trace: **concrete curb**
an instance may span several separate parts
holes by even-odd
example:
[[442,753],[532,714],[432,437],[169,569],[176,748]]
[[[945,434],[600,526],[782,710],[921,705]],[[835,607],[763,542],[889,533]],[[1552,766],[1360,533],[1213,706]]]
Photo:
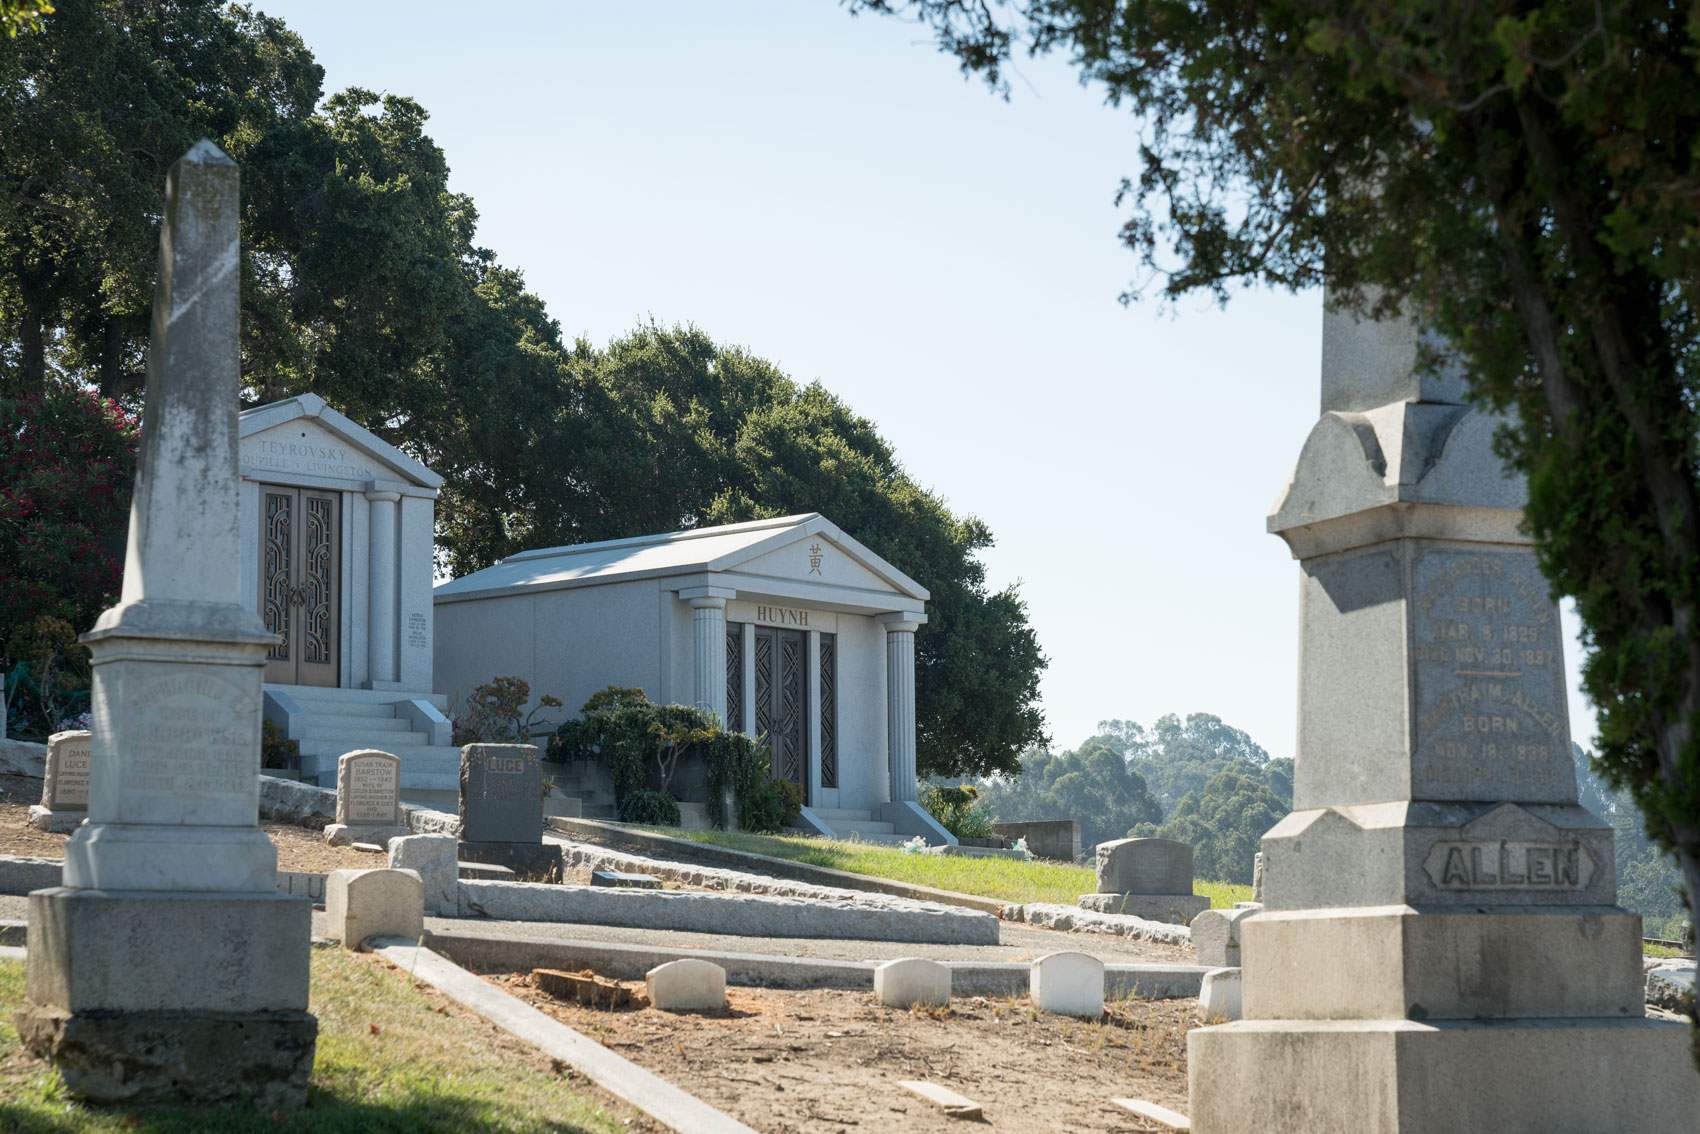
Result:
[[737,870],[820,884],[964,907],[998,916],[1005,903],[999,900],[828,868],[640,831],[622,825],[600,821],[556,816],[548,818],[546,826],[567,834],[598,836],[668,857],[692,859]]
[[[540,967],[573,970],[585,968],[612,979],[635,980],[660,963],[687,958],[706,960],[725,968],[729,984],[751,987],[872,991],[875,962],[839,960],[549,938],[483,936],[474,929],[431,931],[426,938],[431,950],[477,971],[518,972]],[[1197,997],[1207,965],[1106,965],[1106,997],[1135,996],[1148,1000]],[[1026,996],[1030,965],[1020,962],[945,962],[951,970],[953,995]]]
[[999,921],[987,914],[951,906],[900,899],[884,901],[797,898],[765,895],[563,886],[547,884],[461,880],[459,887],[459,914],[502,920],[584,924],[722,934],[733,926],[740,935],[797,938],[822,937],[884,941],[982,945],[999,943]]
[[61,886],[63,859],[25,856],[0,855],[0,893],[16,895],[26,894],[36,890]]
[[766,875],[654,858],[629,851],[614,850],[595,844],[575,842],[553,837],[545,837],[563,847],[563,866],[625,871],[644,874],[730,893],[757,893],[789,897],[846,900],[878,901],[889,895],[770,877]]
[[588,1076],[598,1086],[682,1134],[758,1134],[754,1130],[507,993],[483,981],[436,953],[403,938],[370,938],[364,945],[415,979],[422,980],[516,1036]]

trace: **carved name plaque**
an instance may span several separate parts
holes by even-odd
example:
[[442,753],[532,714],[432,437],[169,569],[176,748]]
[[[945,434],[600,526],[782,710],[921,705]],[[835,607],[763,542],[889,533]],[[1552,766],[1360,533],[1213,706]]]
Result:
[[399,824],[399,782],[400,758],[392,754],[371,750],[346,754],[339,759],[337,821],[344,824],[362,826],[391,826]]
[[294,473],[352,481],[372,480],[382,475],[362,455],[336,440],[315,430],[311,436],[290,437],[286,432],[274,431],[244,440],[240,452],[240,466],[245,474],[270,475]]
[[1589,885],[1597,865],[1588,848],[1579,841],[1535,843],[1502,841],[1496,842],[1437,842],[1423,863],[1431,883],[1444,890],[1511,890],[1544,889],[1583,890]]
[[1527,802],[1570,802],[1576,799],[1557,612],[1530,552],[1487,553],[1428,547],[1418,553],[1414,569],[1412,639],[1416,724],[1413,796],[1431,800],[1515,800]]
[[130,758],[121,762],[122,793],[128,803],[148,796],[175,806],[186,800],[252,806],[258,789],[258,713],[256,703],[235,684],[202,670],[189,669],[144,681],[124,702],[129,717],[117,742],[129,748]]
[[49,740],[42,804],[54,811],[82,811],[88,809],[92,734],[84,729],[54,734]]
[[542,842],[542,780],[539,750],[535,746],[512,744],[474,744],[463,747],[460,796],[461,837],[463,842]]

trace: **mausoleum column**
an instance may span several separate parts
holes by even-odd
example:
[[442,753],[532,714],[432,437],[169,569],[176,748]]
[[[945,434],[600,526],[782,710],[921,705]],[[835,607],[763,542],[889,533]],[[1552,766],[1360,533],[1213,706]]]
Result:
[[891,784],[892,802],[911,801],[917,799],[916,780],[915,657],[914,642],[919,622],[893,617],[889,620],[882,619],[886,630],[887,656],[887,698],[888,756]]
[[373,689],[397,682],[396,652],[397,648],[396,613],[398,595],[397,544],[398,491],[373,488],[364,493],[369,505],[368,655],[369,684]]
[[689,601],[693,610],[693,703],[697,708],[713,714],[726,728],[737,728],[737,722],[726,722],[726,648],[725,605],[734,592],[720,588],[705,588],[680,591],[681,597]]

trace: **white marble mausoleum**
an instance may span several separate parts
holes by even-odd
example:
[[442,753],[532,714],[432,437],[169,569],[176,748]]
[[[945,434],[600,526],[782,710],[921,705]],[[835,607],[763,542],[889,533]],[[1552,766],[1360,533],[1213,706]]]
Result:
[[337,758],[346,751],[375,747],[401,757],[403,794],[454,791],[458,786],[459,752],[451,747],[446,698],[433,692],[433,516],[441,476],[336,411],[317,395],[308,394],[247,410],[239,419],[242,578],[258,615],[281,640],[266,655],[265,715],[299,743],[304,777],[334,787]]
[[825,833],[924,835],[933,843],[955,841],[916,804],[914,632],[926,619],[928,591],[817,513],[746,523],[524,552],[435,588],[437,688],[462,698],[495,676],[519,676],[529,682],[534,695],[553,694],[574,713],[592,694],[610,685],[641,688],[656,702],[695,704],[713,712],[733,729],[770,738],[775,775],[798,784],[806,804],[803,823]]

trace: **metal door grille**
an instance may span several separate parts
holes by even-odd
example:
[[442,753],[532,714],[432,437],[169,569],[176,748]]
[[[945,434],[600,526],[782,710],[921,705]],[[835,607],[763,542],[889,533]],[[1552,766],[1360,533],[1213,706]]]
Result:
[[821,787],[826,788],[837,788],[836,747],[836,689],[835,634],[823,633],[820,637],[820,645],[818,666],[820,713],[820,755]]
[[729,621],[726,625],[726,719],[721,723],[727,732],[740,732],[744,730],[743,700],[743,624]]

